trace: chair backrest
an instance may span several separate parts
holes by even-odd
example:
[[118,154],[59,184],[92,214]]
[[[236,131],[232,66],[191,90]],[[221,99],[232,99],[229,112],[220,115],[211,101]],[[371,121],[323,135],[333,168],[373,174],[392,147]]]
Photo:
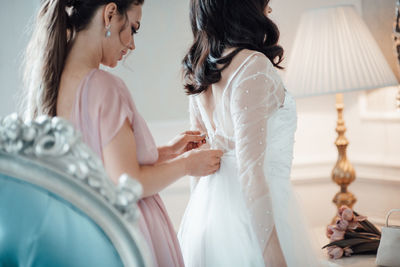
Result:
[[59,118],[41,117],[34,121],[25,123],[14,114],[0,120],[0,266],[112,266],[147,266],[151,264],[150,253],[137,225],[138,212],[137,201],[142,193],[142,187],[138,182],[124,175],[116,187],[108,178],[100,160],[81,140],[79,135],[68,122]]

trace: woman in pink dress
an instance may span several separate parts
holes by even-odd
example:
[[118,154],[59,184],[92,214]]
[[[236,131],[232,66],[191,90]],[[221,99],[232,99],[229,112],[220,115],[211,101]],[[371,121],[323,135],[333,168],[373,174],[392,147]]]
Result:
[[27,49],[25,68],[26,94],[25,117],[32,119],[40,115],[61,116],[71,121],[76,128],[81,131],[84,141],[100,156],[111,179],[116,182],[121,174],[126,173],[140,181],[143,186],[143,197],[138,204],[142,213],[140,227],[152,251],[156,266],[183,266],[183,261],[176,235],[158,192],[179,178],[186,175],[205,176],[218,170],[222,152],[218,150],[195,149],[204,142],[204,137],[198,132],[186,132],[180,135],[167,146],[157,148],[150,132],[144,120],[137,111],[129,92],[123,81],[115,76],[99,69],[100,64],[115,67],[128,51],[135,49],[134,36],[140,26],[143,0],[44,0],[42,4],[32,38]]

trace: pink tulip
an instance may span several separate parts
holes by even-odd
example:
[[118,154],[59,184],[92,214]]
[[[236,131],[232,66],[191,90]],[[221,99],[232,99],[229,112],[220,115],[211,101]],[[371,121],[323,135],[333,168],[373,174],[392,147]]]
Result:
[[331,230],[333,230],[333,233],[330,238],[331,241],[336,241],[344,239],[345,231],[340,230],[335,227]]
[[359,226],[359,222],[366,220],[368,218],[365,216],[355,216],[354,215],[353,220],[349,221],[349,225],[348,228],[353,230],[357,228]]
[[343,205],[339,208],[338,212],[338,216],[341,217],[342,217],[342,214],[344,210],[349,209],[349,207],[345,205]]
[[357,221],[351,221],[350,223],[349,221],[348,229],[352,230],[356,230],[354,229],[358,228],[359,224]]
[[353,252],[353,251],[350,247],[346,247],[345,249],[344,247],[344,252],[345,256],[350,257]]
[[342,219],[348,221],[352,221],[354,217],[353,211],[349,208],[347,208],[343,210],[341,217]]
[[329,258],[338,259],[342,257],[344,252],[342,248],[335,246],[333,246],[328,248],[328,255],[331,257]]
[[326,234],[328,238],[330,238],[334,232],[333,233],[333,228],[336,226],[332,225],[328,225],[327,227]]
[[343,220],[338,220],[336,223],[337,230],[338,229],[344,231],[346,231],[349,225],[349,222],[345,220],[341,219]]

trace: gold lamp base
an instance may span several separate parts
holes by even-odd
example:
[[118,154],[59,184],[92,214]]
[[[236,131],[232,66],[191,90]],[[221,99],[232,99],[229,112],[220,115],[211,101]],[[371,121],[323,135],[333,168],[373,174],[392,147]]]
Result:
[[[338,116],[336,131],[339,134],[335,142],[338,150],[338,159],[332,171],[332,180],[339,185],[340,191],[333,197],[333,202],[337,207],[338,210],[342,205],[347,205],[351,209],[356,201],[356,197],[352,193],[347,190],[347,188],[355,179],[355,171],[353,167],[349,161],[346,154],[346,150],[349,143],[347,139],[344,134],[346,130],[345,124],[343,118],[343,110],[344,106],[343,101],[343,94],[336,94],[336,105]],[[336,222],[337,214],[333,219],[332,223]]]

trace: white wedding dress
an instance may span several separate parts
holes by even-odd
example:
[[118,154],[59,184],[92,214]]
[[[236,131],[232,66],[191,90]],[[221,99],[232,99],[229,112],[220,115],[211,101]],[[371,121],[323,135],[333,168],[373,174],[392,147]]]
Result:
[[297,120],[295,102],[291,95],[284,89],[281,79],[270,61],[261,53],[243,49],[233,60],[231,65],[241,57],[240,62],[233,71],[222,92],[222,96],[215,106],[212,117],[208,115],[199,95],[189,97],[192,129],[208,132],[210,146],[225,151],[219,171],[212,175],[196,179],[192,189],[192,194],[181,224],[178,236],[186,267],[280,266],[301,267],[319,266],[319,262],[298,208],[291,186],[290,176],[293,154],[294,136]]

